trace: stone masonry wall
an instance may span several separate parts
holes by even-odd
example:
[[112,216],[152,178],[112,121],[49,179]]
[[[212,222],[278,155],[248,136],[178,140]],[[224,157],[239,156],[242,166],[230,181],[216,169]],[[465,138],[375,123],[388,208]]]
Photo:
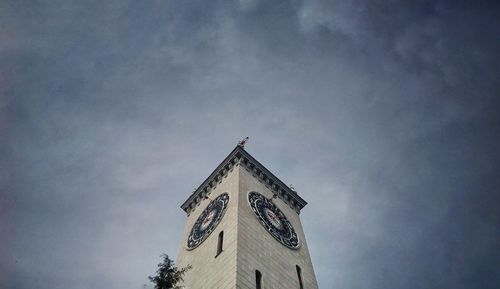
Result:
[[[255,270],[259,270],[262,274],[262,289],[299,289],[296,265],[301,266],[304,289],[319,289],[317,284],[299,216],[296,211],[279,199],[273,201],[287,217],[295,229],[300,241],[300,249],[294,250],[286,247],[272,237],[258,221],[248,203],[247,196],[248,192],[253,191],[259,192],[268,198],[273,196],[271,189],[256,176],[244,166],[236,165],[224,176],[210,193],[209,197],[213,199],[225,192],[229,193],[229,201],[227,210],[224,217],[216,228],[206,240],[196,248],[190,251],[186,250],[187,238],[195,221],[211,200],[204,200],[189,214],[184,232],[183,242],[179,251],[176,264],[181,268],[190,264],[193,268],[186,273],[184,285],[186,289],[255,289]],[[224,230],[224,241],[223,252],[216,257],[218,234]]]
[[[182,241],[181,247],[177,256],[176,264],[180,267],[191,265],[192,269],[187,271],[184,277],[185,281],[184,283],[185,289],[234,289],[236,281],[236,259],[237,239],[238,191],[238,177],[239,179],[238,167],[230,170],[226,176],[222,177],[218,184],[210,193],[209,197],[213,200],[219,195],[225,192],[229,193],[229,201],[227,210],[223,218],[213,232],[209,235],[207,239],[196,248],[192,250],[186,250],[186,242],[191,229],[199,216],[208,205],[211,200],[203,200],[189,215],[186,224]],[[223,251],[216,257],[218,236],[221,231],[224,231]]]
[[255,270],[259,270],[262,274],[262,288],[267,289],[289,289],[300,288],[296,269],[296,265],[301,266],[304,289],[318,289],[317,284],[300,220],[299,215],[279,198],[273,201],[291,222],[297,233],[301,244],[297,251],[284,246],[270,235],[257,219],[248,203],[247,194],[251,191],[259,192],[269,199],[274,195],[269,187],[243,166],[241,166],[239,172],[239,199],[238,204],[239,208],[238,223],[237,278],[237,289],[255,289]]

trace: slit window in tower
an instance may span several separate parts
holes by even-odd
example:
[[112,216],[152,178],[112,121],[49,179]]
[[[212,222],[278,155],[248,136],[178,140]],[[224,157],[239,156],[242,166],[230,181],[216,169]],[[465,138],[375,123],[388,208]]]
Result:
[[219,234],[218,238],[218,242],[217,249],[216,258],[223,250],[223,239],[224,233],[222,230]]
[[262,275],[260,271],[256,270],[255,272],[256,278],[256,289],[262,289],[261,282],[262,284]]
[[299,287],[300,289],[304,289],[303,285],[302,276],[301,269],[297,264],[296,266],[297,274],[299,283]]

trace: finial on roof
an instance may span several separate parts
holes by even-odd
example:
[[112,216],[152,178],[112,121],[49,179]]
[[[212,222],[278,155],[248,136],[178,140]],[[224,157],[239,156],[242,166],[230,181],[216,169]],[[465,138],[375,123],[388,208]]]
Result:
[[242,147],[243,149],[244,147],[247,142],[249,138],[250,137],[245,137],[245,138],[241,140],[238,142],[238,146]]

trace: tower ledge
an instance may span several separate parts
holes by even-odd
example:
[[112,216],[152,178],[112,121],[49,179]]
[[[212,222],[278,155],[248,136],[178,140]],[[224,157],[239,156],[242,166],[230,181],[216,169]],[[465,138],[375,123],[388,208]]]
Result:
[[192,210],[200,203],[203,198],[209,195],[213,189],[231,169],[239,165],[240,165],[249,171],[257,178],[276,194],[277,197],[281,199],[299,214],[301,209],[308,203],[298,195],[297,192],[286,185],[247,152],[238,144],[233,150],[215,170],[210,175],[190,196],[180,207],[189,215]]

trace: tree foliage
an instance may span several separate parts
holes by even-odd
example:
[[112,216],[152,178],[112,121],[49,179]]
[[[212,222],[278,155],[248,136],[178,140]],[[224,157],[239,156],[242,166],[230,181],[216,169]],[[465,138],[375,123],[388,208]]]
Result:
[[176,267],[174,261],[169,258],[166,254],[160,256],[163,257],[163,261],[158,264],[158,268],[155,276],[150,276],[148,277],[151,282],[155,284],[155,289],[181,289],[182,287],[178,285],[179,281],[183,281],[183,276],[185,272],[191,268],[190,264],[186,267],[180,269]]

